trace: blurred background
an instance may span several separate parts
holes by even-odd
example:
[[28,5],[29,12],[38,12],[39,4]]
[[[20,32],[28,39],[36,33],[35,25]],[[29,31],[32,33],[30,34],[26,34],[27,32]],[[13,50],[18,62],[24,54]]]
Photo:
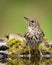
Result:
[[47,39],[51,41],[52,39],[52,0],[0,0],[0,37],[4,37],[4,35],[12,33],[11,34],[19,33],[23,35],[24,35],[24,34],[27,29],[28,23],[24,18],[24,16],[33,17],[37,19],[38,19],[39,22],[41,27],[43,30]]

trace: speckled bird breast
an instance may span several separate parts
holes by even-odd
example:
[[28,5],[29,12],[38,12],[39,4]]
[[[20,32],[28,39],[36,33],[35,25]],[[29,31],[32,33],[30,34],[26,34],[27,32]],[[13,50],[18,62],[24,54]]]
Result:
[[33,30],[29,28],[25,35],[26,38],[29,45],[32,46],[38,45],[40,43],[42,39],[41,35],[38,30],[33,29],[35,30]]

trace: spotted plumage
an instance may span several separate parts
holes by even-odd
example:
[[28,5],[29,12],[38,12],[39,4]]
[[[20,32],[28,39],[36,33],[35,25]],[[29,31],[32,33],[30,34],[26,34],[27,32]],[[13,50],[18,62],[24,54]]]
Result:
[[40,27],[40,26],[37,20],[36,20],[32,18],[24,17],[28,22],[28,24],[29,22],[27,31],[24,36],[25,37],[27,41],[27,45],[28,44],[31,46],[39,45],[42,41],[44,36],[44,34],[41,28]]

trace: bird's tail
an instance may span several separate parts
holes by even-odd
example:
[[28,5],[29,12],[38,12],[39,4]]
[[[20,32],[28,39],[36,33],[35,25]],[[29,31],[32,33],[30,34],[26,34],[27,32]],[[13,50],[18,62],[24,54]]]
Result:
[[45,37],[44,36],[42,42],[46,44],[49,42],[47,38]]

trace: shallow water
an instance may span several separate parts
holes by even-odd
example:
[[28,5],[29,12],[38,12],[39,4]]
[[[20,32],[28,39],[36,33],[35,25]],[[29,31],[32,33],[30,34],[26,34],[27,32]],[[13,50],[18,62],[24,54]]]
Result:
[[26,57],[20,57],[22,58],[18,57],[13,57],[9,58],[6,58],[0,59],[0,65],[52,65],[52,58],[47,58],[35,57],[30,57],[32,58]]

